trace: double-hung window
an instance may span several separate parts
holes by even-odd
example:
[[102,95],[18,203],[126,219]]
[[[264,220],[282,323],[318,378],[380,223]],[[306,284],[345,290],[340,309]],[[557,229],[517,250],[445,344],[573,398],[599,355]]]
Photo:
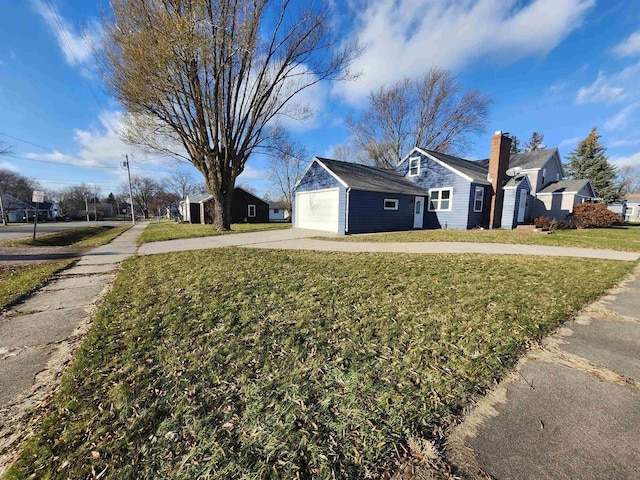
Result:
[[484,196],[484,188],[482,187],[475,187],[474,206],[474,212],[482,212],[483,210]]
[[249,204],[248,207],[248,217],[252,218],[256,217],[256,206],[252,204]]
[[420,167],[420,157],[411,157],[409,160],[409,172],[408,176],[415,176],[419,175]]
[[452,193],[452,188],[443,188],[439,189],[429,189],[429,211],[451,211]]

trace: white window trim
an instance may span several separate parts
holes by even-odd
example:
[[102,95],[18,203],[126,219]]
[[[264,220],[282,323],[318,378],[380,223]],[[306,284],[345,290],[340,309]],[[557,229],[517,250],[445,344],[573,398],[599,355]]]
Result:
[[[475,188],[474,197],[474,212],[482,212],[484,207],[484,189],[485,188],[476,186]],[[477,193],[481,191],[480,202],[480,209],[476,209],[477,197]]]
[[[384,210],[398,210],[399,200],[397,199],[385,198],[383,204]],[[387,207],[387,202],[394,202],[395,207]]]
[[[251,218],[255,218],[256,216],[256,205],[252,204],[248,204],[248,217]],[[253,208],[253,216],[252,213],[252,206]]]
[[[419,176],[420,172],[420,157],[410,157],[409,159],[409,163],[408,176],[410,177]],[[417,172],[414,174],[410,173],[412,168],[411,164],[413,160],[417,160],[418,164],[417,165]]]
[[[428,211],[433,212],[443,212],[452,210],[453,196],[453,187],[448,187],[444,188],[439,188],[429,189],[428,207]],[[450,191],[449,198],[449,209],[444,209],[440,208],[441,202],[442,201],[441,194],[444,191]],[[441,193],[438,196],[438,209],[431,209],[431,202],[432,192],[436,192],[436,191]]]

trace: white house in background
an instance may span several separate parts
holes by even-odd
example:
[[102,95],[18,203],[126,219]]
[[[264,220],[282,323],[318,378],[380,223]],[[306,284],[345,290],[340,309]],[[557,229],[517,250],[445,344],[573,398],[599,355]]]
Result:
[[201,219],[201,205],[203,201],[211,197],[210,195],[196,195],[192,194],[186,196],[186,198],[179,203],[179,211],[183,222],[192,223],[203,223]]
[[273,202],[269,204],[269,221],[287,221],[290,217],[290,213],[285,203],[283,202]]
[[640,222],[640,193],[635,193],[633,194],[627,194],[621,202],[612,203],[608,207],[608,209],[620,215],[624,215],[624,220],[631,222]]

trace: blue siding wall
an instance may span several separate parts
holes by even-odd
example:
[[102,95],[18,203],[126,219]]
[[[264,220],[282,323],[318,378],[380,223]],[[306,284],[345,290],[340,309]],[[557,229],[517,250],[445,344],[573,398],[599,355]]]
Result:
[[[524,190],[528,192],[530,190],[528,185],[525,181],[521,181],[516,188],[508,188],[504,190],[503,209],[501,223],[501,228],[506,229],[513,229],[517,224],[517,215],[520,204],[520,192]],[[527,216],[527,212],[525,212],[525,220]]]
[[443,212],[428,212],[428,199],[425,211],[424,228],[440,228],[467,229],[469,225],[469,211],[471,188],[471,182],[428,157],[419,153],[410,156],[417,156],[421,157],[419,176],[408,177],[409,159],[397,165],[396,170],[418,186],[426,190],[433,188],[453,188],[452,197],[453,201],[451,211]]
[[296,188],[295,192],[301,192],[319,190],[340,187],[344,188],[342,184],[323,167],[314,160],[311,166],[302,179]]
[[[489,213],[491,205],[491,200],[492,190],[491,186],[487,185],[472,183],[470,187],[469,210],[469,215],[467,228],[488,227]],[[483,208],[481,212],[474,212],[475,193],[476,187],[482,187],[484,190]]]
[[[348,234],[388,231],[409,230],[413,228],[415,195],[391,194],[351,190],[348,195],[349,199],[349,207]],[[384,199],[398,199],[398,210],[384,210]]]
[[501,228],[510,230],[514,228],[517,212],[517,208],[516,204],[518,200],[519,192],[518,194],[515,188],[504,189],[502,217],[501,220]]

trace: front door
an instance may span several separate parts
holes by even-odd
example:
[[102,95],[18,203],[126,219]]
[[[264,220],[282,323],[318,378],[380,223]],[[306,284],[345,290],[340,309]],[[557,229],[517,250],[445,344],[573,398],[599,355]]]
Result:
[[424,197],[415,197],[414,214],[414,222],[413,229],[423,229],[423,217]]
[[525,219],[526,209],[527,198],[528,194],[525,190],[521,190],[520,193],[520,198],[518,212],[517,223],[523,223]]

